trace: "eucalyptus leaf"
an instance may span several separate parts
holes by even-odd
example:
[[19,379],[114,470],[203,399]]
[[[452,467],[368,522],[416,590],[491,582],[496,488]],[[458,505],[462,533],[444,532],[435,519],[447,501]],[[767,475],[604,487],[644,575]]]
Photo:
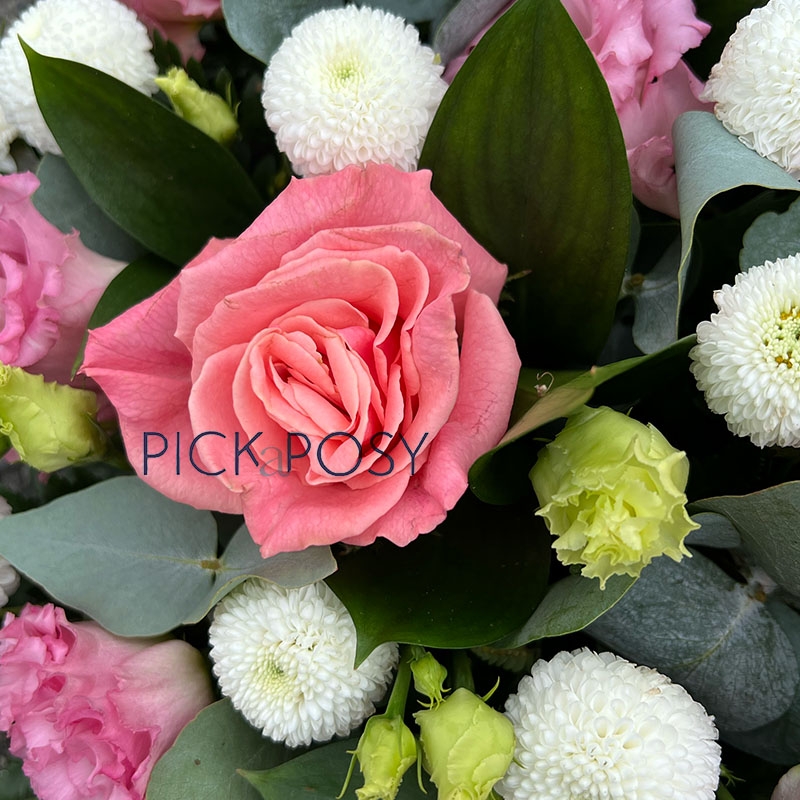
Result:
[[[328,548],[310,548],[300,553],[263,561],[255,545],[246,543],[247,530],[239,530],[224,554],[218,559],[216,525],[210,512],[197,510],[166,498],[135,477],[117,477],[64,496],[44,506],[0,520],[0,551],[14,566],[60,602],[83,611],[113,633],[129,636],[161,635],[179,625],[200,620],[220,597],[248,576],[257,576],[293,587],[324,578],[336,567]],[[48,532],[44,547],[41,533]]]
[[735,527],[724,515],[708,512],[694,514],[691,519],[702,527],[690,531],[684,542],[687,546],[703,546],[727,549],[738,548],[741,544],[741,537]]
[[[635,399],[644,387],[651,392],[653,385],[671,374],[674,369],[688,369],[688,352],[696,340],[690,335],[656,353],[624,360],[579,373],[573,377],[574,373],[531,371],[522,373],[524,384],[522,390],[532,404],[515,422],[494,449],[481,456],[470,469],[470,485],[474,493],[486,502],[502,504],[515,501],[514,486],[497,480],[496,475],[502,464],[497,457],[510,444],[540,427],[561,417],[567,416],[592,398],[596,390],[603,386],[603,401],[610,404],[624,402],[623,398]],[[535,374],[542,385],[549,374],[553,377],[552,387],[538,398],[530,390],[531,374]]]
[[447,63],[464,52],[468,45],[504,6],[508,5],[508,0],[460,0],[444,19],[434,35],[433,48],[440,56],[443,63]]
[[40,109],[68,163],[94,202],[124,230],[159,256],[181,266],[194,256],[211,237],[237,236],[263,210],[263,203],[250,180],[230,151],[152,99],[108,75],[82,64],[41,55],[23,43]]
[[800,678],[800,668],[790,641],[762,600],[752,596],[711,561],[696,551],[677,564],[665,556],[654,559],[621,601],[588,627],[590,634],[631,661],[653,667],[679,683],[715,717],[718,728],[724,733],[754,729],[778,719],[791,706]]
[[284,39],[289,36],[293,28],[307,17],[323,9],[343,6],[343,0],[222,0],[222,10],[229,33],[236,43],[247,53],[267,64]]
[[800,250],[800,200],[796,200],[785,213],[768,212],[763,214],[756,219],[744,235],[739,261],[741,270],[746,271],[752,266],[797,254]]
[[682,250],[677,274],[678,286],[676,315],[680,311],[697,219],[704,206],[715,196],[740,186],[751,185],[795,191],[800,190],[800,183],[774,163],[760,156],[741,142],[732,134],[709,112],[691,111],[679,116],[673,127],[674,149],[680,211]]
[[3,754],[7,750],[2,746],[4,742],[0,738],[0,800],[35,800],[28,779],[22,771],[22,760]]
[[[380,643],[393,641],[443,648],[465,648],[491,643],[522,626],[545,592],[550,556],[550,535],[528,506],[500,508],[487,507],[467,494],[434,533],[423,535],[402,549],[384,540],[340,559],[338,571],[326,581],[348,609],[355,623],[358,638],[356,662],[361,663]],[[491,542],[487,542],[487,531],[492,531]]]
[[61,157],[46,153],[39,165],[36,173],[41,184],[32,197],[34,205],[41,214],[61,231],[67,233],[77,230],[84,245],[93,251],[114,259],[129,262],[145,254],[146,248],[135,240],[108,217],[89,196],[65,160]]
[[401,17],[409,22],[416,23],[428,21],[435,22],[445,16],[456,4],[456,0],[376,0],[370,7],[379,8]]
[[729,519],[741,536],[743,546],[763,569],[780,585],[792,594],[800,595],[800,481],[794,481],[742,496],[727,496],[710,498],[693,503],[690,507],[691,511],[709,511],[724,515]]
[[[358,737],[322,746],[271,769],[260,771],[241,771],[241,775],[251,783],[265,800],[336,800],[341,793],[352,755],[358,744]],[[419,788],[413,766],[406,774],[395,800],[422,800],[426,797]],[[356,770],[348,790],[343,796],[349,800],[355,797],[355,789],[363,783]],[[434,791],[429,783],[427,798],[431,798]]]
[[631,190],[625,147],[609,92],[595,59],[559,0],[517,0],[483,37],[455,77],[434,118],[420,158],[420,167],[432,169],[432,190],[478,241],[518,277],[505,288],[512,298],[506,318],[524,361],[562,368],[590,362],[599,354],[611,327],[627,257],[631,219]]
[[289,750],[265,737],[248,723],[232,706],[228,699],[223,699],[205,708],[182,731],[172,746],[156,763],[147,786],[146,800],[185,800],[190,795],[195,800],[257,800],[260,794],[236,771],[247,769],[265,769],[282,763],[292,756]]
[[635,579],[626,575],[614,575],[607,581],[605,589],[601,589],[599,581],[574,574],[562,579],[550,586],[547,593],[528,621],[517,631],[497,642],[495,646],[502,648],[514,648],[542,638],[561,636],[582,630],[615,605],[634,584]]

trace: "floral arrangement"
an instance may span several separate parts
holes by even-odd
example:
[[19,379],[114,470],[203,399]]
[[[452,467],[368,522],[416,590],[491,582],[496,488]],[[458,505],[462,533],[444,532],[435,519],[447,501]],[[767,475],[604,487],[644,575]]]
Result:
[[318,0],[38,0],[6,6],[0,55],[0,800],[314,800],[668,800],[796,800],[800,795],[800,426],[800,3],[667,0],[378,0],[370,6]]

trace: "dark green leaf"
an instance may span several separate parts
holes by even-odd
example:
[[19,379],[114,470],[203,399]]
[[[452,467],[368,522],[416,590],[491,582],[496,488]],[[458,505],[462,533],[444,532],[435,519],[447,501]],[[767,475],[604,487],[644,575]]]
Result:
[[402,549],[383,541],[341,559],[338,572],[326,580],[351,613],[358,633],[357,662],[361,661],[382,642],[393,641],[445,648],[462,648],[489,644],[519,628],[537,605],[545,589],[550,558],[550,536],[530,507],[500,509],[487,507],[467,494],[435,532],[424,535]]
[[665,556],[654,559],[622,600],[587,628],[589,633],[631,661],[656,668],[680,684],[714,717],[721,732],[749,730],[773,721],[786,712],[793,700],[800,677],[797,660],[789,640],[764,603],[730,578],[710,560],[696,552],[678,564]]
[[514,648],[542,638],[560,636],[580,631],[600,617],[618,602],[634,583],[635,579],[629,576],[613,576],[607,581],[605,590],[601,589],[598,580],[586,578],[580,575],[571,575],[553,584],[533,614],[521,629],[499,641],[496,646],[503,648]]
[[[350,752],[354,751],[358,743],[357,737],[319,747],[272,769],[257,772],[241,770],[241,774],[256,788],[265,800],[335,800],[341,792],[352,756]],[[414,766],[406,774],[395,800],[427,800],[418,787]],[[363,783],[356,770],[348,790],[344,797],[348,800],[355,797],[355,789]],[[428,783],[428,800],[433,796],[430,792],[435,791]]]
[[743,546],[763,569],[780,585],[793,594],[800,595],[800,480],[775,486],[749,495],[710,498],[691,504],[690,511],[711,511],[726,516],[741,535]]
[[578,373],[552,373],[523,369],[521,380],[528,387],[533,380],[546,386],[548,374],[554,377],[552,387],[540,398],[536,398],[535,393],[522,388],[524,395],[532,405],[519,417],[496,447],[479,458],[470,470],[470,487],[485,502],[503,504],[517,499],[512,486],[495,479],[499,464],[494,461],[507,446],[540,427],[570,413],[590,400],[599,387],[603,387],[600,400],[607,404],[616,404],[637,399],[643,390],[652,391],[654,385],[670,375],[675,369],[688,370],[687,353],[696,340],[691,335],[656,353],[629,359]]
[[245,172],[225,148],[153,100],[112,77],[82,64],[40,55],[22,43],[28,58],[39,107],[72,170],[96,204],[130,235],[166,260],[181,265],[193,257],[211,237],[237,236],[260,212],[264,205]]
[[28,780],[22,771],[22,760],[4,755],[3,738],[0,738],[0,800],[35,800]]
[[230,35],[243,50],[268,65],[273,54],[295,26],[308,16],[327,8],[339,7],[343,5],[343,0],[222,0],[222,10]]
[[447,207],[495,257],[509,265],[510,274],[527,273],[506,286],[513,298],[507,320],[525,362],[561,367],[593,361],[602,347],[610,329],[627,258],[631,212],[630,181],[625,148],[608,89],[592,55],[559,0],[518,0],[488,31],[459,72],[441,103],[423,148],[419,167],[433,170],[432,189]]
[[62,232],[67,233],[77,230],[84,245],[94,251],[111,258],[129,262],[143,255],[147,250],[118,226],[95,204],[63,158],[47,153],[40,163],[37,173],[41,185],[33,196],[33,202],[38,211]]
[[739,260],[740,268],[744,271],[755,265],[760,265],[767,261],[773,261],[800,253],[800,200],[793,203],[786,212],[781,214],[774,212],[764,213],[755,220],[745,234]]
[[182,731],[173,745],[155,765],[147,786],[146,800],[212,800],[257,800],[260,794],[236,772],[241,769],[265,769],[282,763],[292,756],[286,748],[265,738],[234,709],[227,698],[205,708]]
[[159,635],[183,623],[199,621],[219,598],[245,577],[256,576],[295,587],[324,578],[336,567],[327,548],[310,548],[300,553],[262,560],[255,545],[246,543],[247,533],[243,528],[230,543],[228,550],[218,559],[216,526],[212,514],[172,501],[134,477],[118,477],[61,497],[47,505],[0,520],[0,552],[17,568],[59,601],[82,611],[116,634],[131,636]]

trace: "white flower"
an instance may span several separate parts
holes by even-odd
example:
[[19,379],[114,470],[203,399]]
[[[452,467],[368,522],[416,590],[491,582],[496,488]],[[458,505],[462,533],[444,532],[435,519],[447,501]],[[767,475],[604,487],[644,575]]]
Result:
[[10,154],[10,147],[12,142],[16,139],[18,132],[8,121],[2,108],[0,105],[0,173],[12,173],[16,171],[16,165]]
[[715,113],[725,127],[750,148],[775,162],[796,177],[800,177],[800,106],[797,88],[800,84],[800,5],[794,0],[771,0],[766,6],[755,9],[738,23],[737,28],[724,49],[719,63],[713,67],[701,99],[716,102]]
[[692,371],[710,409],[715,413],[724,414],[729,429],[737,435],[750,438],[755,445],[800,446],[800,254],[760,265],[737,275],[733,286],[727,285],[713,294],[719,312],[699,324],[697,330],[698,344],[690,352]]
[[[17,589],[20,583],[19,576],[12,566],[4,557],[0,556],[0,608],[6,605],[9,599]],[[7,516],[11,513],[11,508],[5,499],[0,496],[0,518]]]
[[538,661],[520,683],[518,693],[509,697],[505,711],[513,722],[518,742],[514,760],[497,790],[508,800],[713,800],[718,782],[721,753],[713,720],[684,689],[653,669],[635,665],[610,653],[595,653],[585,648],[572,653],[560,652],[550,661]]
[[157,67],[150,51],[151,45],[145,26],[137,19],[135,12],[115,0],[40,0],[25,11],[6,32],[0,44],[0,105],[4,109],[9,122],[29,144],[41,152],[61,153],[38,108],[26,59],[17,37],[41,54],[76,61],[96,68],[113,76],[144,93],[154,93]]
[[350,615],[334,593],[322,582],[295,589],[288,589],[256,579],[245,582],[218,604],[210,631],[211,655],[221,690],[254,726],[262,728],[265,735],[294,747],[348,733],[374,712],[374,702],[382,698],[399,655],[396,644],[384,644],[375,649],[357,669],[353,668],[356,649],[356,630]]
[[385,12],[351,5],[341,9],[320,11],[296,27],[274,55],[265,74],[262,99],[268,125],[276,135],[278,147],[286,154],[299,175],[328,174],[351,164],[389,163],[406,172],[415,170],[425,136],[448,84],[440,77],[443,70],[431,49],[420,44],[417,31],[398,17]]

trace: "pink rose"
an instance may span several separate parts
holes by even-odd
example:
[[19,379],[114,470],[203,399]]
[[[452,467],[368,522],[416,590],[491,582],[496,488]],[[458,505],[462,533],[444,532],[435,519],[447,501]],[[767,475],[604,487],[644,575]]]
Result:
[[353,166],[332,175],[294,181],[237,240],[213,241],[165,289],[90,335],[83,369],[99,383],[117,409],[130,461],[146,481],[169,497],[200,507],[242,514],[264,556],[342,541],[362,545],[382,536],[402,545],[437,526],[467,488],[467,470],[479,455],[496,444],[506,428],[519,367],[515,346],[495,306],[507,271],[472,239],[429,190],[430,172],[404,173],[389,166],[372,164],[363,169]]
[[193,57],[198,60],[202,58],[204,50],[199,41],[197,34],[201,26],[210,19],[220,18],[221,12],[221,0],[122,0],[123,3],[135,11],[140,20],[151,30],[156,29],[163,36],[177,45],[184,60]]
[[93,622],[68,623],[62,609],[51,605],[41,607],[26,605],[17,617],[9,613],[0,632],[0,729],[9,733],[11,753],[23,759],[23,768],[39,800],[87,799],[142,800],[153,765],[172,744],[179,732],[203,707],[213,701],[209,677],[200,653],[182,641],[163,641],[156,644],[140,639],[122,639],[109,634]]
[[92,252],[81,243],[77,233],[64,234],[42,217],[29,199],[40,183],[33,174],[26,172],[0,176],[0,290],[2,297],[0,308],[0,362],[43,375],[51,381],[69,382],[71,370],[92,312],[107,285],[125,265]]
[[[675,217],[679,215],[671,130],[676,117],[688,110],[711,110],[713,105],[698,101],[703,85],[682,60],[682,55],[688,50],[698,46],[711,27],[696,18],[692,0],[561,0],[564,6],[592,52],[608,85],[614,106],[619,116],[628,156],[634,194],[644,204]],[[452,80],[466,55],[451,60],[444,74],[445,80]],[[468,54],[488,29],[511,4],[508,4],[473,40],[467,48]]]

